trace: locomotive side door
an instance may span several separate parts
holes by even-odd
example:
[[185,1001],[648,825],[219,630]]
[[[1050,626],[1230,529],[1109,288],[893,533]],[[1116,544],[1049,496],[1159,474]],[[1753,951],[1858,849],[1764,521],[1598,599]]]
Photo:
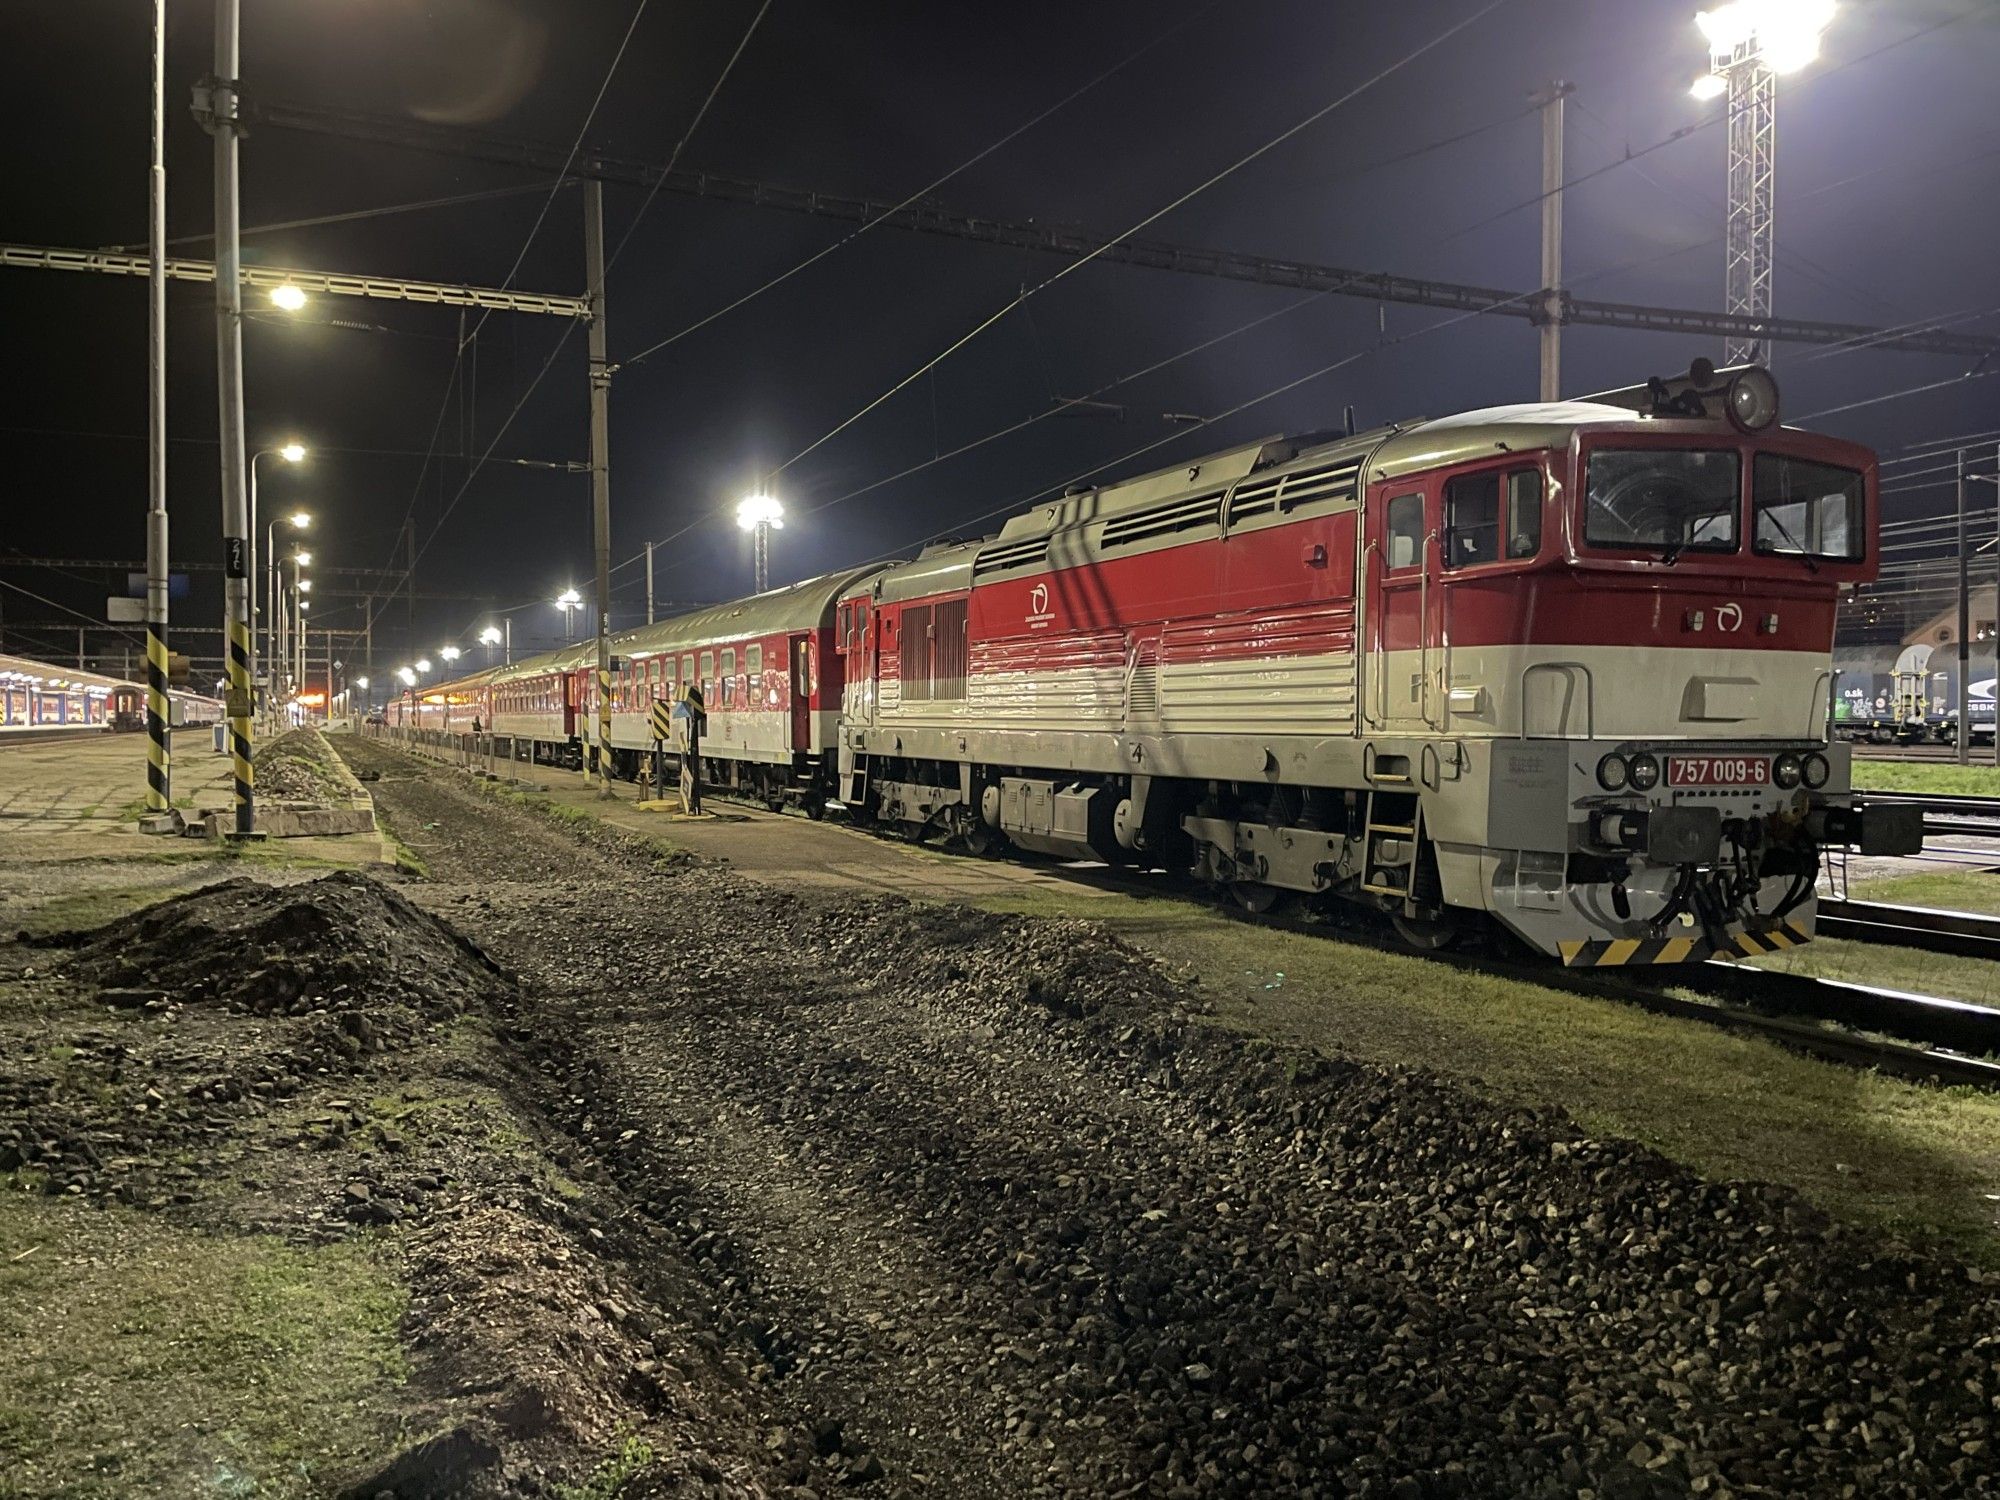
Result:
[[790,697],[791,748],[795,754],[808,753],[812,748],[812,675],[809,636],[797,633],[791,639]]
[[1438,608],[1437,487],[1417,478],[1377,485],[1368,498],[1364,556],[1367,593],[1364,627],[1363,721],[1371,730],[1418,734],[1430,726],[1436,715],[1432,682],[1437,656],[1435,622]]

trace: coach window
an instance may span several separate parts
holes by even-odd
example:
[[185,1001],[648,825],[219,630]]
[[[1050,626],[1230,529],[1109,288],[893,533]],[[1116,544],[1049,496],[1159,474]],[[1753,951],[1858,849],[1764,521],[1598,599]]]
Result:
[[753,702],[758,694],[758,683],[762,673],[762,651],[761,644],[752,644],[746,648],[746,672],[750,680],[750,695]]
[[700,670],[697,684],[704,695],[705,700],[716,698],[714,677],[715,673],[715,661],[713,652],[702,652],[700,658]]
[[1414,567],[1420,565],[1423,536],[1423,497],[1420,493],[1393,497],[1388,503],[1386,531],[1386,566],[1392,570]]
[[736,669],[736,652],[732,647],[721,652],[721,679],[720,698],[723,705],[727,706],[733,701]]
[[691,655],[683,655],[680,659],[680,685],[683,695],[688,686],[695,682],[695,658]]
[[1456,477],[1448,482],[1445,490],[1447,542],[1443,559],[1445,567],[1454,568],[1493,562],[1500,559],[1500,516],[1501,474],[1490,471]]
[[1541,543],[1543,500],[1542,476],[1539,470],[1517,470],[1507,476],[1507,520],[1508,532],[1507,555],[1510,559],[1531,558],[1539,552]]

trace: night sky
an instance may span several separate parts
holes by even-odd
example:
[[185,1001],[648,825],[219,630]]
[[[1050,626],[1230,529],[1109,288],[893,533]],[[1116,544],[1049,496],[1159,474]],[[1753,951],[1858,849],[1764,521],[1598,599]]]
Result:
[[[774,1],[682,158],[683,167],[895,201],[1151,43],[1143,54],[936,193],[952,209],[1078,225],[1109,238],[1482,9],[1485,0],[1388,5],[1172,0],[981,6]],[[1363,424],[1533,397],[1536,339],[1524,321],[1480,318],[1404,341],[1197,433],[1169,426],[1163,413],[1217,414],[1320,367],[1453,315],[1328,297],[1103,395],[1118,411],[1056,417],[813,515],[812,508],[1285,306],[1299,293],[1096,263],[1024,303],[910,388],[782,473],[772,486],[794,515],[773,546],[774,582],[901,550],[1096,467],[1135,472],[1266,434],[1335,426],[1350,403]],[[557,639],[556,591],[591,582],[588,477],[497,462],[587,455],[584,336],[577,328],[469,488],[465,478],[563,332],[559,320],[494,313],[454,375],[457,311],[330,297],[286,317],[257,297],[245,336],[249,433],[256,448],[297,437],[315,450],[299,470],[264,469],[263,504],[312,507],[318,563],[380,567],[414,514],[421,588],[481,596],[386,610],[377,622],[377,675],[514,610],[516,652]],[[1539,128],[1528,95],[1554,76],[1572,80],[1568,176],[1578,178],[1718,113],[1686,93],[1707,60],[1689,5],[1510,0],[1148,229],[1150,237],[1526,290],[1538,281]],[[611,410],[614,562],[659,538],[661,600],[709,601],[749,590],[749,547],[728,514],[762,477],[1066,261],[882,228],[616,377]],[[1980,0],[1846,0],[1816,64],[1780,92],[1777,311],[1884,324],[1950,315],[1962,330],[1999,334],[2000,8]],[[139,558],[146,501],[144,281],[7,269],[0,292],[13,395],[1,420],[0,578],[55,602],[0,589],[0,620],[101,619],[105,576],[5,566],[6,557]],[[324,105],[570,145],[633,16],[634,0],[245,0],[243,86],[247,99]],[[576,295],[583,287],[581,190],[503,166],[269,129],[244,143],[245,227],[541,182],[479,203],[247,236],[246,262],[500,285],[547,205],[514,284]],[[6,242],[144,250],[150,4],[143,0],[10,5],[1,26],[15,61],[0,107]],[[1713,126],[1588,180],[1568,194],[1567,280],[1580,295],[1708,309],[1722,306],[1724,132]],[[853,231],[851,223],[659,194],[645,211],[608,280],[611,359],[625,360]],[[589,133],[590,142],[627,157],[665,161],[756,13],[755,0],[649,0]],[[176,559],[220,557],[212,290],[170,288],[170,503]],[[211,231],[211,142],[188,113],[190,86],[209,67],[211,6],[170,0],[169,235]],[[1962,359],[1780,347],[1776,364],[1789,420],[1965,373]],[[1975,380],[1810,422],[1883,449],[1999,427],[2000,381]],[[1566,335],[1565,389],[1581,393],[1680,369],[1712,344],[1580,328]],[[352,628],[364,612],[327,577],[312,622]],[[644,194],[606,188],[608,243],[624,241]],[[210,573],[176,621],[216,626],[221,592]],[[614,623],[641,617],[641,572],[615,574]],[[1949,503],[1936,489],[1892,496],[1892,517]]]

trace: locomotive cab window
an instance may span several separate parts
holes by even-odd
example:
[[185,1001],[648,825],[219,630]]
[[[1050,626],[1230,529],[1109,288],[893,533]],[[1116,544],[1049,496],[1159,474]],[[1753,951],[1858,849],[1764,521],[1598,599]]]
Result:
[[1385,529],[1385,564],[1391,570],[1417,567],[1422,561],[1423,527],[1423,497],[1420,493],[1396,496],[1388,502]]
[[1542,475],[1539,470],[1517,470],[1507,475],[1507,557],[1511,559],[1533,558],[1539,551],[1541,543],[1543,499]]
[[1858,471],[1775,454],[1758,454],[1753,461],[1754,551],[1766,555],[1783,555],[1839,561],[1859,561],[1863,556],[1863,477]]
[[1584,535],[1588,543],[1603,548],[1650,551],[1669,563],[1686,551],[1737,552],[1742,463],[1736,450],[1650,449],[1598,450],[1589,458]]
[[1455,568],[1499,561],[1501,554],[1501,475],[1495,471],[1459,476],[1449,481],[1445,491],[1446,531],[1447,541],[1443,560],[1446,567]]

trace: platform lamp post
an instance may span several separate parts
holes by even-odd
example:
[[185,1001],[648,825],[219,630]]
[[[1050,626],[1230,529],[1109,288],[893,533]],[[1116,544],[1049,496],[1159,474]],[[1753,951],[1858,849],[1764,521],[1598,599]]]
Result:
[[[266,546],[261,560],[257,553],[255,535],[259,514],[258,489],[258,465],[260,460],[276,457],[288,464],[299,464],[308,452],[300,443],[293,441],[281,445],[260,450],[251,455],[248,466],[249,565],[252,588],[251,673],[254,684],[258,673],[257,632],[253,626],[256,607],[255,588],[263,575],[260,569],[267,562],[275,575],[276,556],[273,534],[278,518],[274,516],[267,526]],[[276,655],[275,639],[270,634],[276,621],[267,616],[264,671],[268,673]],[[305,521],[293,520],[293,525],[302,526],[310,522],[308,516]],[[267,598],[275,594],[274,583]]]
[[490,648],[496,645],[502,645],[503,665],[511,665],[511,618],[504,618],[501,626],[487,626],[480,632],[479,641]]
[[[275,548],[275,530],[281,519],[297,530],[307,530],[312,520],[310,513],[299,509],[282,518],[274,516],[267,526],[266,555],[269,560],[269,615],[267,621],[267,659],[265,667],[267,680],[280,665],[288,665],[288,660],[283,657],[279,634],[281,606],[278,555]],[[279,451],[290,463],[302,460],[306,451],[297,444],[291,444]],[[255,461],[251,465],[252,545],[254,550],[255,507],[256,503]],[[289,457],[296,451],[298,458]]]
[[554,601],[555,605],[564,612],[565,622],[564,632],[566,642],[572,638],[572,623],[574,612],[582,607],[582,599],[577,590],[572,587],[564,590]]
[[784,512],[781,503],[773,497],[759,493],[740,501],[736,511],[737,525],[752,535],[754,555],[755,589],[760,594],[768,589],[769,533],[775,529],[782,529]]

